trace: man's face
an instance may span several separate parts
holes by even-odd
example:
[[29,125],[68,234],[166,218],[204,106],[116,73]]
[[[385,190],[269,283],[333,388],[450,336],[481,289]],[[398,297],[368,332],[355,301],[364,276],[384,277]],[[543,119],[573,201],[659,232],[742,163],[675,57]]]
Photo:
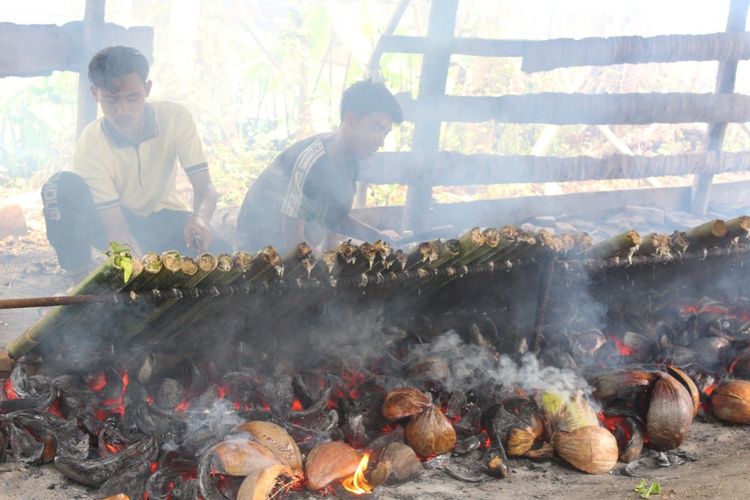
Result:
[[344,125],[350,148],[359,160],[363,160],[373,155],[377,150],[383,146],[385,138],[392,128],[393,122],[389,115],[383,112],[372,112],[359,116],[347,111],[344,117]]
[[96,100],[100,105],[103,113],[108,122],[120,133],[128,137],[136,137],[143,131],[145,102],[150,92],[151,81],[143,82],[137,73],[133,72],[114,79],[113,78],[111,88],[106,89],[91,85],[91,90]]

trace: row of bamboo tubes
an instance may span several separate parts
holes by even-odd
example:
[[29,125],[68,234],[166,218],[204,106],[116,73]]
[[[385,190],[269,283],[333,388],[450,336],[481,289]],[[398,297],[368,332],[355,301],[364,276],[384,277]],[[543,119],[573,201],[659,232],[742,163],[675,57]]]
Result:
[[[301,243],[289,254],[282,257],[270,246],[254,254],[240,251],[233,255],[205,253],[193,258],[171,251],[159,255],[151,253],[133,261],[132,277],[125,283],[122,269],[111,259],[100,266],[71,292],[75,295],[126,293],[133,297],[143,295],[162,300],[120,305],[94,304],[52,307],[43,318],[7,346],[8,353],[16,359],[59,333],[117,338],[117,342],[126,342],[137,337],[151,337],[156,331],[160,339],[174,339],[199,321],[216,314],[263,315],[268,318],[280,317],[326,296],[321,290],[339,294],[352,287],[386,288],[382,292],[403,310],[467,274],[514,269],[526,263],[547,262],[549,258],[595,262],[637,258],[672,259],[691,249],[697,250],[727,243],[750,234],[750,217],[743,216],[729,221],[713,220],[687,231],[669,235],[651,234],[641,237],[634,229],[593,245],[587,233],[555,234],[545,229],[530,232],[514,226],[495,228],[473,228],[455,239],[424,241],[409,249],[393,249],[382,241],[357,245],[349,241],[342,242],[334,249],[316,255],[306,243]],[[297,291],[302,297],[280,299],[275,293],[257,294],[265,291]],[[101,320],[108,316],[117,316],[115,323]],[[250,293],[271,299],[247,298]]]

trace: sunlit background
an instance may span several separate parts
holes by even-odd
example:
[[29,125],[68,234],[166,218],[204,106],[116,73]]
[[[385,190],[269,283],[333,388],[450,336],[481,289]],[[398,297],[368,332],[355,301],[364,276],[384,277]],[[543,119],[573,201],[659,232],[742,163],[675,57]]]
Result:
[[[213,174],[225,204],[239,204],[249,182],[286,146],[310,133],[327,131],[338,124],[338,101],[344,87],[362,77],[376,42],[398,4],[397,0],[170,0],[107,0],[106,21],[124,26],[154,26],[153,98],[180,101],[192,109],[209,154]],[[624,2],[586,0],[460,0],[455,36],[511,39],[633,35],[693,34],[725,31],[729,0],[631,0]],[[0,79],[0,190],[34,190],[53,171],[68,166],[75,141],[77,73],[57,72],[45,77]],[[521,59],[453,56],[447,86],[450,95],[495,95],[537,92],[714,92],[717,63],[652,64],[573,68],[530,74],[520,72]],[[490,123],[444,125],[440,148],[470,153],[531,154],[546,126]],[[611,127],[634,154],[669,154],[702,150],[706,124],[656,125]],[[31,0],[0,3],[0,21],[28,24],[59,24],[82,19],[85,0]],[[572,125],[559,127],[543,154],[607,156],[617,151],[594,127]],[[435,188],[436,199],[447,202],[489,197],[574,191],[574,186],[513,185]],[[393,92],[418,92],[421,55],[385,54],[380,70]],[[395,34],[425,34],[430,0],[412,0]],[[403,204],[405,188],[398,186],[377,186],[369,190],[368,205]],[[748,134],[740,125],[729,126],[724,149],[735,151],[750,149]],[[412,126],[404,124],[388,137],[387,150],[409,150]],[[736,92],[750,93],[747,62],[739,63]],[[608,184],[686,183],[686,178],[612,182]]]

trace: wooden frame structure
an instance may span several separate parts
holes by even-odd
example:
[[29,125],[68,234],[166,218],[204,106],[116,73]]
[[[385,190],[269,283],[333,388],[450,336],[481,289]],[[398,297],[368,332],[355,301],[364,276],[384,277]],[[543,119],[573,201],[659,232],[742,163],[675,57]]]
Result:
[[84,16],[84,20],[67,23],[61,26],[53,25],[20,25],[12,23],[0,22],[0,45],[3,49],[0,53],[0,77],[15,76],[25,77],[47,75],[55,71],[75,71],[85,77],[79,78],[78,99],[77,136],[87,124],[94,120],[97,114],[96,104],[89,90],[89,84],[86,77],[88,62],[97,50],[108,45],[126,45],[135,47],[143,53],[151,63],[153,59],[153,29],[149,27],[137,27],[125,28],[115,24],[105,23],[105,10],[106,0],[86,0]]
[[[367,184],[402,184],[408,186],[406,206],[357,210],[358,216],[375,224],[421,232],[432,226],[449,223],[496,224],[499,219],[507,223],[536,215],[554,213],[577,206],[617,207],[637,199],[638,203],[666,207],[689,207],[698,215],[706,211],[711,192],[713,174],[750,170],[750,153],[722,153],[722,146],[727,122],[750,122],[750,96],[733,93],[738,61],[750,59],[750,33],[744,31],[750,0],[731,0],[726,32],[701,35],[632,36],[604,38],[533,40],[500,40],[454,37],[458,0],[432,0],[427,37],[396,36],[390,30],[378,40],[374,62],[385,52],[424,54],[417,100],[406,94],[397,95],[407,120],[416,124],[411,152],[377,154],[363,170],[361,181]],[[710,124],[704,153],[650,157],[621,154],[600,159],[584,156],[565,158],[541,156],[466,155],[438,150],[441,122],[479,122],[492,120],[505,123],[584,124],[592,125],[702,122]],[[496,97],[445,96],[448,65],[452,54],[492,57],[523,57],[522,69],[527,72],[544,71],[564,67],[687,61],[720,61],[714,94],[672,93],[592,94],[543,93]],[[655,177],[656,176],[695,174],[694,188],[645,189],[483,201],[445,205],[432,201],[432,187],[441,185],[490,184]],[[740,183],[733,189],[750,187]],[[403,1],[396,10],[403,13]]]

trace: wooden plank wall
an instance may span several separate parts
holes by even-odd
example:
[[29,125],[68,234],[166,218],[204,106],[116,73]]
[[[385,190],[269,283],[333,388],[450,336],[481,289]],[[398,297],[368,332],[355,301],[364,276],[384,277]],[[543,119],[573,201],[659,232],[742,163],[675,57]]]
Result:
[[[494,209],[499,220],[502,213],[517,218],[574,209],[577,199],[589,206],[585,194],[562,197],[486,201],[444,206],[431,199],[434,185],[491,184],[624,179],[693,174],[697,177],[692,190],[639,190],[638,198],[664,207],[691,207],[696,214],[705,213],[713,175],[725,172],[750,171],[750,153],[721,153],[726,124],[750,122],[750,96],[733,93],[737,62],[750,59],[750,33],[744,31],[750,0],[731,0],[726,32],[699,35],[625,36],[605,38],[534,40],[500,40],[453,37],[457,0],[432,0],[427,37],[384,35],[377,46],[383,52],[424,54],[423,72],[416,100],[409,94],[398,95],[406,120],[415,123],[415,136],[411,152],[379,153],[363,167],[361,182],[373,184],[408,184],[406,207],[389,207],[359,214],[377,225],[419,231],[454,220],[475,225]],[[438,150],[441,122],[481,122],[490,120],[502,123],[611,125],[616,124],[683,123],[711,123],[704,151],[690,154],[651,157],[615,155],[606,158],[490,155],[470,155]],[[522,71],[534,72],[566,67],[689,61],[720,61],[715,94],[683,93],[638,93],[616,94],[542,93],[494,97],[445,95],[447,66],[451,54],[491,57],[522,57]],[[615,191],[589,194],[599,208],[628,200],[634,194]],[[721,190],[728,195],[733,191],[726,187]],[[535,208],[524,208],[524,202]]]

